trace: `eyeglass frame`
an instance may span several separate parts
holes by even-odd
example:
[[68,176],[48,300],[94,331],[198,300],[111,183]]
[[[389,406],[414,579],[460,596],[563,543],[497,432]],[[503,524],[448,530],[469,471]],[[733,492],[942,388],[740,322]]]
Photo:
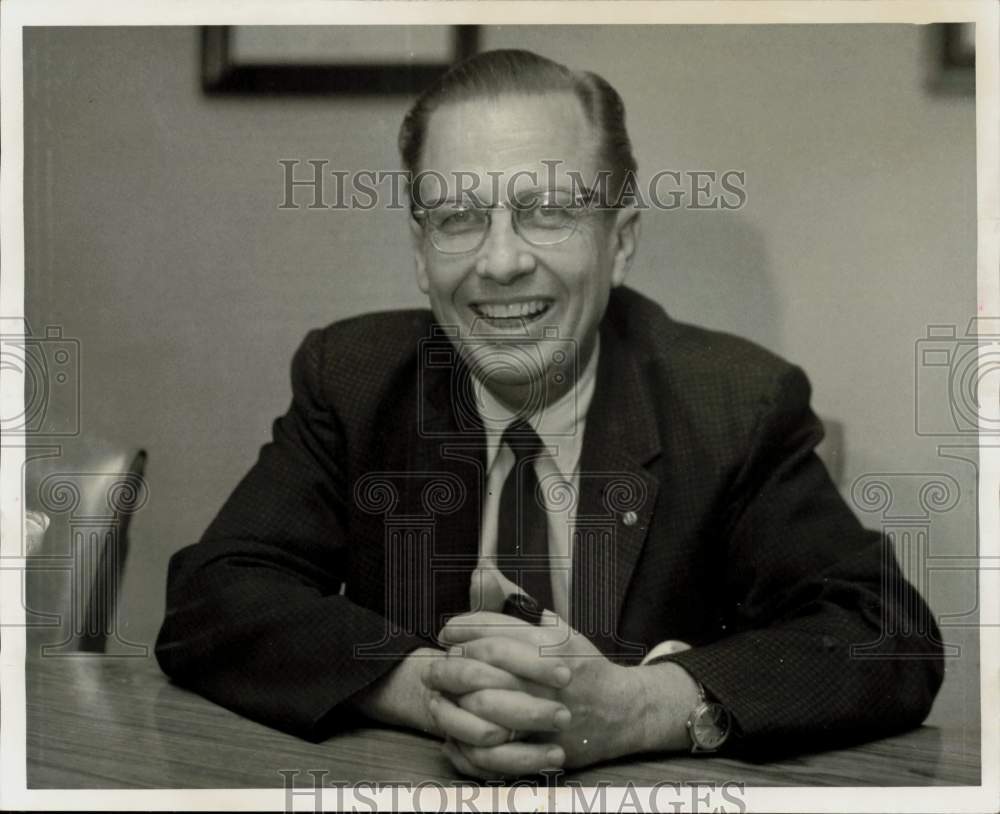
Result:
[[548,248],[560,245],[571,239],[577,232],[580,221],[584,216],[603,211],[612,211],[623,207],[617,206],[594,208],[594,191],[587,190],[574,196],[572,206],[578,206],[582,200],[584,205],[578,209],[582,214],[573,216],[573,227],[563,238],[551,243],[538,243],[530,239],[520,231],[518,213],[530,211],[537,208],[538,204],[520,206],[516,196],[513,204],[501,202],[491,206],[471,206],[466,208],[486,212],[486,223],[478,242],[474,247],[457,251],[447,251],[438,246],[433,237],[439,230],[430,222],[429,213],[442,206],[447,205],[450,201],[442,201],[438,207],[432,208],[411,206],[410,211],[412,217],[421,225],[435,250],[449,256],[456,256],[475,252],[482,248],[492,227],[492,211],[500,209],[510,210],[512,226],[516,234],[527,243],[536,248]]

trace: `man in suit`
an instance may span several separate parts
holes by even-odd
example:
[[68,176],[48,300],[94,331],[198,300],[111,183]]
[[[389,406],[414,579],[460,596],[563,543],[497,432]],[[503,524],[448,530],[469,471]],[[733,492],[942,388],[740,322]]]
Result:
[[930,611],[899,572],[887,541],[860,527],[813,452],[823,430],[809,407],[809,384],[800,370],[746,341],[674,322],[656,305],[623,285],[639,241],[639,211],[620,194],[635,167],[620,97],[604,80],[517,50],[481,54],[451,71],[416,102],[403,124],[399,147],[413,178],[411,228],[418,282],[431,309],[366,315],[311,332],[294,357],[292,406],[274,425],[274,436],[199,543],[174,555],[157,655],[165,672],[208,697],[268,724],[317,739],[364,717],[440,735],[453,766],[465,774],[492,778],[587,764],[641,751],[795,748],[889,733],[924,719],[942,680],[941,649]]

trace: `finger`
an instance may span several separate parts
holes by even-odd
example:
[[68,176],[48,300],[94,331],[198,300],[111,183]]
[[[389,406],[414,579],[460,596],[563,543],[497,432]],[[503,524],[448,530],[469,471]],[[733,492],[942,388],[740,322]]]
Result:
[[480,772],[502,777],[530,774],[561,768],[565,761],[565,754],[562,748],[552,743],[532,743],[517,741],[492,747],[479,747],[460,742],[453,744],[471,766]]
[[470,583],[470,608],[481,610],[494,610],[499,611],[503,606],[505,598],[505,590],[501,584],[495,569],[479,567],[473,573]]
[[519,691],[488,689],[465,694],[457,699],[459,707],[479,718],[490,721],[501,726],[507,730],[546,732],[565,730],[570,726],[572,718],[570,710],[562,704],[556,701],[535,697]]
[[533,682],[558,689],[568,686],[573,673],[561,657],[550,655],[542,655],[538,645],[501,636],[490,636],[456,645],[449,651],[449,659],[458,656],[483,662]]
[[444,644],[454,644],[491,635],[508,635],[516,637],[534,637],[537,627],[510,615],[486,611],[480,611],[453,617],[441,630],[438,637]]
[[521,678],[505,670],[476,659],[455,656],[444,659],[435,659],[429,667],[425,675],[425,682],[431,689],[455,695],[461,695],[483,689],[500,689],[515,690],[542,697],[551,692],[550,688],[529,680]]
[[482,779],[498,779],[498,775],[483,770],[470,763],[463,753],[455,744],[450,741],[445,741],[442,746],[442,751],[455,768],[461,773],[465,775]]
[[506,742],[510,736],[510,732],[494,722],[482,718],[462,708],[449,699],[436,694],[430,699],[428,707],[433,718],[438,727],[445,735],[482,747],[487,747]]
[[556,648],[569,642],[574,630],[554,612],[550,610],[543,610],[541,619],[534,627],[538,641],[543,647],[542,653],[549,654],[553,652],[552,648]]
[[453,617],[440,632],[438,637],[442,645],[458,644],[478,638],[497,635],[537,644],[541,648],[555,648],[569,641],[573,630],[556,614],[550,610],[544,610],[537,625],[511,615],[488,612],[476,612]]

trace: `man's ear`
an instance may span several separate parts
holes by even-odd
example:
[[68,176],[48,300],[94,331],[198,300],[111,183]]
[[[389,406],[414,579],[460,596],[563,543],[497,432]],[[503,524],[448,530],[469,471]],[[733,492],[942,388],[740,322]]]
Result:
[[617,213],[614,226],[614,251],[611,281],[613,288],[623,284],[630,268],[636,251],[640,235],[640,210],[632,205],[624,208]]
[[409,224],[411,236],[411,243],[414,254],[417,285],[424,294],[429,293],[429,282],[426,270],[426,263],[423,249],[424,243],[424,235],[423,230],[419,223],[411,216],[409,219]]

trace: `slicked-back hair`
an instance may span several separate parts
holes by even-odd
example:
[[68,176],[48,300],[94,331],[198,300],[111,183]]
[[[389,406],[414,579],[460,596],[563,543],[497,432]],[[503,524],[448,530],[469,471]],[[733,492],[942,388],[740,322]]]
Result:
[[[427,128],[431,115],[444,104],[480,99],[495,100],[504,95],[535,95],[557,92],[570,92],[577,98],[596,136],[600,169],[610,171],[609,191],[613,197],[618,196],[627,178],[635,174],[637,167],[627,129],[624,103],[616,90],[602,77],[595,73],[574,71],[561,64],[526,50],[499,49],[480,53],[459,63],[428,87],[417,99],[404,118],[399,133],[398,145],[404,167],[413,178],[420,170]],[[560,156],[542,156],[546,159],[558,159]]]

